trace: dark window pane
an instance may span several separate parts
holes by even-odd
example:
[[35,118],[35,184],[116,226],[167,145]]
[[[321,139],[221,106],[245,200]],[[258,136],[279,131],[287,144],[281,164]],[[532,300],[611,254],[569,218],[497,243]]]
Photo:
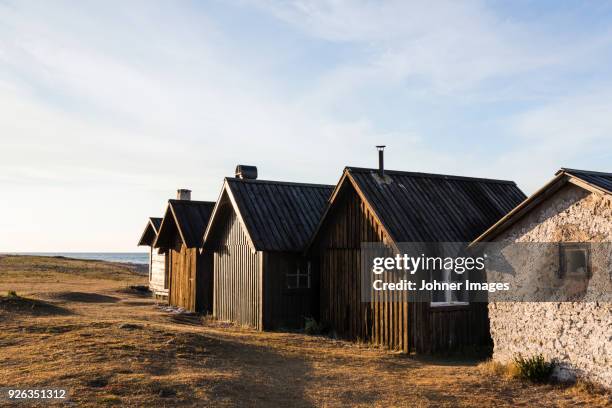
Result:
[[562,278],[571,277],[578,277],[585,278],[590,276],[589,265],[589,247],[587,243],[570,243],[568,244],[561,244],[560,249],[561,258],[560,261],[560,272],[559,276]]
[[587,263],[586,256],[586,251],[582,250],[567,250],[566,253],[566,263],[567,267],[566,270],[568,274],[582,275],[586,274]]

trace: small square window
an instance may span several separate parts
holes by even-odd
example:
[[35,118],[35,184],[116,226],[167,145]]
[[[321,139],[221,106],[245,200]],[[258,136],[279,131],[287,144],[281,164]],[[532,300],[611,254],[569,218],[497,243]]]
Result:
[[298,263],[295,270],[290,272],[286,274],[287,288],[292,289],[298,289],[302,288],[306,289],[310,288],[311,283],[310,278],[311,280],[310,262],[307,262],[306,265],[301,265]]
[[560,259],[559,278],[565,278],[577,277],[581,278],[590,276],[590,246],[586,243],[573,243],[569,244],[560,244]]

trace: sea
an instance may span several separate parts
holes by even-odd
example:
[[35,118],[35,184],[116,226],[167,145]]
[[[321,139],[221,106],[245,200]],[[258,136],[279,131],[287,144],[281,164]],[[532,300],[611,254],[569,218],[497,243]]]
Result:
[[8,253],[8,252],[4,254],[17,255],[48,256],[60,256],[70,258],[88,260],[99,260],[104,261],[125,263],[144,264],[148,264],[149,254],[145,252],[67,252],[20,252]]

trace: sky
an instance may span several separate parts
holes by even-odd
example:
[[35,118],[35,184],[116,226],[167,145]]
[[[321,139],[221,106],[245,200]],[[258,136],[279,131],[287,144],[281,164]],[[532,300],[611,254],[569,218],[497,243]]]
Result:
[[514,180],[525,193],[532,193],[562,167],[612,172],[612,6],[609,2],[503,1],[241,1],[0,1],[0,252],[27,251],[145,251],[135,246],[149,216],[160,216],[178,188],[190,188],[194,200],[217,200],[224,176],[232,176],[236,163],[257,165],[260,179],[336,184],[345,166],[377,167],[376,144],[386,144],[385,165],[391,169]]

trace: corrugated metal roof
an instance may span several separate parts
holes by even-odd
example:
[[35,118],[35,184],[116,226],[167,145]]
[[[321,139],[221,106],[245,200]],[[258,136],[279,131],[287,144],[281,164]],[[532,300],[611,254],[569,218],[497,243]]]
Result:
[[557,172],[557,175],[561,173],[565,173],[582,180],[594,186],[604,190],[612,195],[612,173],[597,172],[593,171],[582,170],[563,168]]
[[139,246],[143,245],[150,246],[153,244],[157,236],[158,231],[163,218],[151,217],[148,220],[145,228],[138,243]]
[[226,178],[225,188],[229,189],[237,208],[234,209],[239,215],[246,228],[255,250],[270,251],[286,251],[297,252],[302,250],[316,227],[334,186],[327,185],[230,178]]
[[524,193],[511,181],[386,170],[384,179],[379,176],[377,169],[370,169],[347,167],[346,171],[357,185],[395,242],[468,242],[475,238],[525,199]]
[[184,244],[190,248],[197,248],[201,247],[203,234],[205,230],[216,202],[171,199],[168,202],[168,206],[160,227],[159,233],[154,245],[156,247],[165,246],[169,244],[169,239],[173,231],[179,232]]

